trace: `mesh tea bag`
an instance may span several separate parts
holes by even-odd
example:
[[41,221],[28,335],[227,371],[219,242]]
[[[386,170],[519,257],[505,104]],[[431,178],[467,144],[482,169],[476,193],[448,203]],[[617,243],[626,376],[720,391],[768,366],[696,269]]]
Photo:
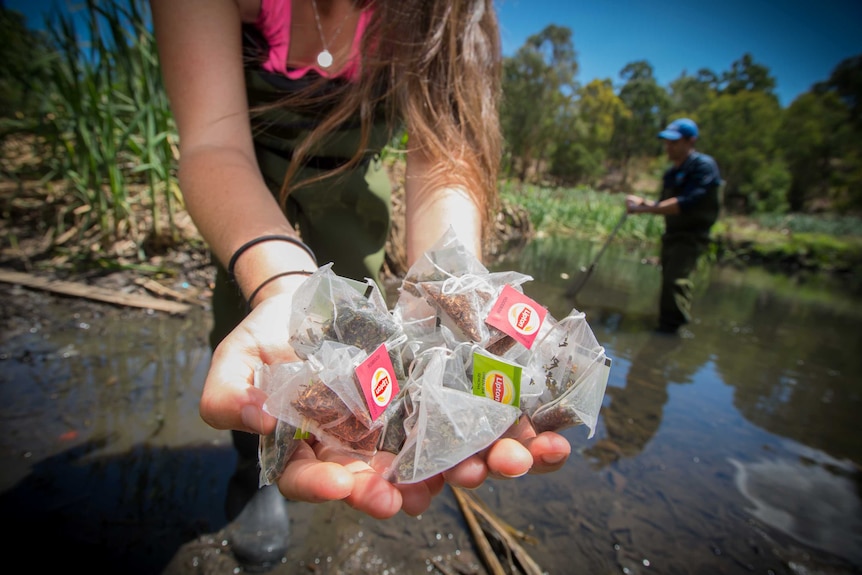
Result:
[[410,389],[414,413],[404,422],[408,433],[403,447],[384,473],[388,480],[398,483],[415,483],[441,473],[493,443],[516,421],[520,414],[518,408],[464,391],[470,387],[469,381],[444,383],[445,379],[456,378],[466,380],[462,358],[454,357],[446,348],[435,348],[422,353],[411,376]]
[[537,431],[558,431],[570,426],[587,424],[592,438],[606,388],[610,364],[603,347],[599,345],[582,312],[573,309],[570,314],[559,321],[546,320],[547,329],[543,331],[529,355],[524,372],[529,384],[539,390],[539,394],[532,394],[529,401],[522,406],[529,415]]
[[288,382],[270,395],[264,404],[264,411],[306,432],[311,433],[324,444],[347,451],[361,458],[368,459],[374,454],[386,420],[385,413],[375,420],[371,415],[364,396],[356,379],[355,368],[369,355],[355,347],[325,340],[318,350],[303,363],[303,368],[295,373]]
[[384,296],[373,281],[359,282],[334,274],[331,263],[320,268],[302,284],[293,297],[293,306],[289,321],[290,343],[300,357],[307,358],[318,350],[324,341],[334,341],[354,346],[369,353],[385,342],[398,377],[404,378],[402,352],[407,339],[400,325],[387,308]]
[[[269,485],[275,482],[283,471],[288,461],[295,451],[300,440],[295,438],[297,431],[296,427],[283,420],[279,419],[274,433],[260,436],[258,454],[260,469],[259,486]],[[272,365],[262,365],[255,373],[255,386],[271,395],[303,369],[302,361]]]

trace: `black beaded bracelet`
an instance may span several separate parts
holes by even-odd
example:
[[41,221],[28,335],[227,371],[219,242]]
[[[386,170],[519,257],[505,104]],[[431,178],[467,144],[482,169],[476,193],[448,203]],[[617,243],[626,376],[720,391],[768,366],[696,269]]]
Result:
[[234,272],[235,266],[239,257],[248,249],[260,243],[268,241],[283,241],[291,243],[301,248],[307,252],[317,267],[317,259],[310,247],[295,237],[282,234],[273,234],[258,237],[248,241],[237,249],[230,259],[227,269],[228,276],[235,282]]
[[313,274],[314,272],[303,270],[293,270],[291,271],[281,272],[270,277],[263,281],[250,295],[247,300],[247,306],[250,311],[252,303],[255,298],[264,287],[277,279],[288,276],[295,275],[302,275],[309,276]]

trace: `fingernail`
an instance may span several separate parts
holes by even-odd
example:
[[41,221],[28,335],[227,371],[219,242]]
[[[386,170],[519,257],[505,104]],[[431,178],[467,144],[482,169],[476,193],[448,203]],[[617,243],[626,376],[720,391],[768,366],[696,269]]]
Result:
[[526,470],[520,473],[511,475],[503,473],[499,473],[499,475],[503,477],[508,479],[512,479],[524,476],[525,475],[529,472],[529,469]]
[[259,433],[262,428],[262,415],[260,409],[253,405],[244,405],[241,410],[241,420],[246,427],[253,429]]
[[559,463],[564,460],[568,456],[565,454],[549,454],[542,457],[542,461],[547,464],[553,465]]

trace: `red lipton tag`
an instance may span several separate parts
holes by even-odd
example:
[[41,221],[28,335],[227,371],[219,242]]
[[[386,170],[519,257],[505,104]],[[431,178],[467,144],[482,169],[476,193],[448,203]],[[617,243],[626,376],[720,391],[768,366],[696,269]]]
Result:
[[547,314],[547,310],[536,302],[510,286],[505,285],[486,319],[486,323],[500,330],[521,343],[529,349],[532,345]]
[[394,370],[385,344],[381,344],[368,358],[355,368],[355,373],[369,409],[372,419],[375,421],[399,392],[399,386],[394,374]]

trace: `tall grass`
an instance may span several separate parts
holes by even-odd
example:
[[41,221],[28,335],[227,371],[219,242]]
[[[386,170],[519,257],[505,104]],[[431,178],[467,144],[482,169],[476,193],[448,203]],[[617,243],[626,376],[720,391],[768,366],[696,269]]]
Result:
[[[537,233],[551,235],[569,235],[587,239],[602,240],[611,232],[625,212],[625,195],[596,191],[586,187],[568,188],[551,188],[529,185],[521,185],[507,182],[501,185],[500,194],[504,200],[523,207],[528,211],[533,226]],[[629,216],[617,233],[618,237],[639,240],[657,241],[662,233],[664,225],[663,218],[644,216]]]
[[[132,236],[138,246],[139,255],[143,257],[141,232],[162,236],[161,221],[167,220],[171,237],[176,235],[173,216],[179,200],[175,175],[177,136],[162,83],[155,42],[149,23],[148,5],[141,0],[122,2],[87,0],[82,8],[70,13],[60,13],[45,22],[56,54],[50,65],[52,80],[48,87],[44,104],[44,135],[51,153],[48,161],[52,176],[66,180],[75,196],[74,211],[81,216],[80,233],[96,225],[102,238],[108,241]],[[149,212],[148,222],[135,221],[142,211],[133,209],[141,202]]]

